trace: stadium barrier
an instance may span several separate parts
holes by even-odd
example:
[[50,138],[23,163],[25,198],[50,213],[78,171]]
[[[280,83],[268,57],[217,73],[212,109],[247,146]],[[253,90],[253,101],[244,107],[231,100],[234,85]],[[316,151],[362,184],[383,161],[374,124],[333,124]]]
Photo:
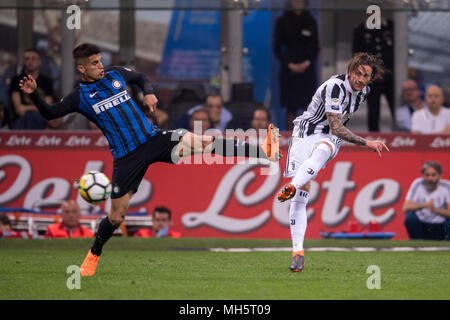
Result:
[[[155,206],[166,205],[173,211],[173,229],[189,237],[241,237],[264,238],[289,238],[288,203],[279,204],[275,196],[289,179],[282,178],[290,135],[283,132],[280,144],[285,156],[276,167],[274,174],[267,174],[267,167],[247,161],[239,165],[236,158],[223,159],[223,164],[205,164],[206,159],[201,156],[194,158],[194,165],[157,163],[150,167],[130,204],[130,211],[152,211]],[[363,228],[376,221],[384,232],[395,232],[395,239],[407,239],[407,234],[403,225],[404,215],[401,209],[406,194],[412,181],[420,175],[420,168],[426,160],[439,161],[443,166],[445,179],[450,169],[449,155],[450,147],[450,135],[418,135],[400,133],[396,134],[361,134],[365,137],[384,140],[391,151],[383,153],[381,158],[364,148],[344,143],[337,157],[323,169],[312,185],[308,210],[308,223],[307,238],[321,238],[320,233],[346,231],[349,224],[357,223]],[[8,208],[20,207],[35,210],[45,211],[56,202],[65,199],[74,199],[78,201],[87,218],[109,210],[110,200],[99,206],[88,205],[73,187],[73,181],[88,170],[99,170],[112,177],[112,157],[108,150],[108,143],[100,133],[79,131],[75,132],[36,131],[5,131],[0,134],[0,206]]]
[[[13,229],[19,231],[27,231],[34,238],[43,238],[48,226],[55,223],[62,221],[60,212],[56,211],[38,211],[24,208],[0,207],[0,213],[5,212],[8,216],[12,224]],[[152,228],[152,217],[145,211],[141,211],[139,212],[129,212],[127,215],[123,224],[124,228],[119,228],[114,231],[114,235],[123,236],[133,235],[133,233],[142,228]],[[95,214],[85,215],[81,216],[79,223],[89,229],[95,233],[101,220],[106,214],[106,212],[96,212]]]

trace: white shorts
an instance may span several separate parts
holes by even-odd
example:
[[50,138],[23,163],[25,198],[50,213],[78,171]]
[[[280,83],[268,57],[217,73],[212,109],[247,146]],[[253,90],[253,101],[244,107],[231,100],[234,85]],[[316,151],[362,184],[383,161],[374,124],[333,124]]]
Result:
[[285,169],[284,173],[284,177],[290,178],[295,176],[296,172],[303,162],[310,158],[317,145],[321,142],[326,142],[331,145],[333,149],[330,157],[328,161],[332,160],[337,154],[339,150],[341,143],[341,139],[333,135],[329,134],[318,133],[304,138],[294,137],[296,136],[291,137],[287,156]]

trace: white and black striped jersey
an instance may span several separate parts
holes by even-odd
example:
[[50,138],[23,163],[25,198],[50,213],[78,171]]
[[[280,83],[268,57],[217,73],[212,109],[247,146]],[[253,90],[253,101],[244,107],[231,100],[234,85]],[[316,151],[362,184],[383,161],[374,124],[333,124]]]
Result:
[[316,91],[306,111],[294,120],[294,125],[293,136],[302,138],[313,134],[322,133],[329,133],[330,129],[328,121],[326,116],[326,112],[335,113],[342,113],[344,126],[358,109],[360,105],[366,98],[370,90],[368,86],[364,87],[361,91],[356,91],[352,89],[346,74],[342,74],[333,76],[322,84]]

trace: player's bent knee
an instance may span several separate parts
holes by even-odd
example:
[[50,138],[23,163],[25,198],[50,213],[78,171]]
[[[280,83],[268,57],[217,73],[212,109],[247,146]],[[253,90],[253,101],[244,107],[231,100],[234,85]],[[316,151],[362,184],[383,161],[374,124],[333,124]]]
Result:
[[329,159],[331,156],[334,152],[334,148],[329,142],[325,141],[321,141],[317,144],[316,149],[316,150],[320,150],[326,152],[328,156]]
[[112,225],[116,227],[120,226],[123,221],[125,220],[124,217],[111,217],[110,215],[109,219]]

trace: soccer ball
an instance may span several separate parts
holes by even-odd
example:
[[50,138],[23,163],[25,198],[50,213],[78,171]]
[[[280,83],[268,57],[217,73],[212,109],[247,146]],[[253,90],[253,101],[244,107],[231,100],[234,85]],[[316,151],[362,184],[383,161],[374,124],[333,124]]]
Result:
[[100,172],[96,171],[89,171],[80,178],[78,185],[78,190],[83,199],[92,204],[98,204],[106,200],[110,195],[112,190],[112,186],[108,177],[104,174]]

